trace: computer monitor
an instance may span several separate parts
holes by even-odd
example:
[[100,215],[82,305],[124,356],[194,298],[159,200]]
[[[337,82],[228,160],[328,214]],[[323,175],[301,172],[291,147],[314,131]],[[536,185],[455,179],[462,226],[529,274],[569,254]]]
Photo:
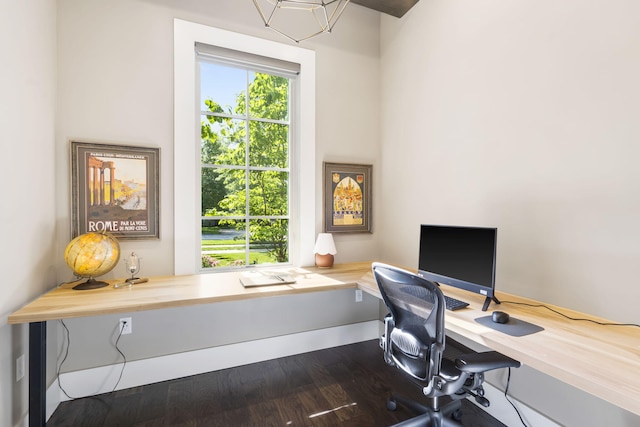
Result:
[[420,230],[420,241],[418,275],[428,280],[481,294],[486,297],[482,310],[486,311],[491,301],[499,303],[494,294],[497,232],[497,228],[432,225],[422,224]]

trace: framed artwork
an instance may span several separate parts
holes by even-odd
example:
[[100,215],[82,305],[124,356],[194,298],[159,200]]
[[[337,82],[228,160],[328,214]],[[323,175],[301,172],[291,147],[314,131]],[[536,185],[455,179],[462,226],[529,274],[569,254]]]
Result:
[[324,214],[324,231],[329,233],[342,232],[371,232],[371,206],[372,166],[368,165],[333,163],[324,162],[323,180]]
[[120,239],[159,239],[159,148],[154,148],[101,144],[71,141],[71,155],[72,213],[72,233],[74,237],[87,232],[106,231]]

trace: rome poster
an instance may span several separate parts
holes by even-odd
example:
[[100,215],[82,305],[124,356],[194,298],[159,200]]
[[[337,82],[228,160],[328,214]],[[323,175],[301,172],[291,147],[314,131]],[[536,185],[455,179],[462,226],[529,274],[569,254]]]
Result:
[[91,143],[75,141],[71,141],[72,185],[72,237],[89,232],[108,232],[120,239],[159,239],[159,149],[155,148]]
[[324,226],[325,232],[371,232],[371,165],[345,164],[324,162],[324,195],[325,217]]

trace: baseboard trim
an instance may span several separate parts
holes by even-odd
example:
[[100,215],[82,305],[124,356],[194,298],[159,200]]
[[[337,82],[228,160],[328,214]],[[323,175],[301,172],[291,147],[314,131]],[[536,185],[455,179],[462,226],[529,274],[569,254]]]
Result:
[[[379,337],[379,320],[370,321],[251,341],[127,362],[121,379],[116,390],[124,389],[248,364],[374,339]],[[65,391],[73,398],[95,395],[113,391],[122,370],[122,364],[117,364],[60,374],[60,382]],[[59,404],[70,399],[60,388],[56,380],[47,391],[47,420],[51,416]]]

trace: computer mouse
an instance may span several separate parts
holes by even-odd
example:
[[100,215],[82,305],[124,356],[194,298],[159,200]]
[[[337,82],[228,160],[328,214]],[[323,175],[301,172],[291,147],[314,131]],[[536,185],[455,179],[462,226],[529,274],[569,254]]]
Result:
[[508,313],[501,311],[494,311],[492,314],[492,321],[498,323],[503,324],[508,322],[510,317]]

